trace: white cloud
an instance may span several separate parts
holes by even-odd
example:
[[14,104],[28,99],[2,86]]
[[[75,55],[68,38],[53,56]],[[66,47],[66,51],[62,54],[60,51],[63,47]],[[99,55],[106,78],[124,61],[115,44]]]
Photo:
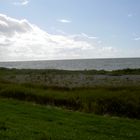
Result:
[[59,19],[58,21],[62,23],[71,23],[71,21],[66,19]]
[[28,5],[29,1],[30,0],[20,0],[13,2],[14,5],[19,6],[23,6]]
[[127,15],[129,18],[133,17],[133,13],[132,15],[131,13]]
[[90,36],[84,33],[81,33],[81,35],[90,39],[98,39],[98,37],[94,36]]
[[140,39],[140,37],[137,37],[133,39],[136,41],[139,41]]
[[115,57],[119,56],[120,53],[114,48],[109,46],[104,46],[102,42],[96,37],[90,36],[84,33],[73,35],[58,35],[50,34],[36,26],[30,23],[26,20],[25,19],[19,20],[0,14],[0,61],[19,60],[37,60],[58,59],[67,59],[88,58],[92,58],[111,57]]

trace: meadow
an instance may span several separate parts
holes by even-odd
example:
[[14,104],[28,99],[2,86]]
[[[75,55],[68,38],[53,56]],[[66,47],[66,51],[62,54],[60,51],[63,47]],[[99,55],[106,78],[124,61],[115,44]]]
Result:
[[76,112],[71,111],[55,107],[49,106],[41,106],[36,104],[24,102],[8,99],[0,99],[0,139],[3,140],[79,140],[86,140],[84,139],[91,140],[139,140],[140,136],[140,122],[139,120],[123,118],[104,116],[100,116],[91,114]]
[[0,83],[0,97],[11,98],[20,100],[33,102],[38,104],[58,106],[67,108],[71,110],[76,110],[84,112],[93,113],[103,115],[123,116],[124,117],[136,118],[140,119],[140,87],[109,87],[98,87],[90,89],[91,88],[77,88],[71,89],[65,88],[51,87],[47,87],[39,85],[27,84],[18,84]]
[[[8,140],[13,139],[39,139],[46,140],[50,139],[55,140],[62,139],[60,140],[89,139],[100,140],[104,139],[115,140],[121,140],[130,139],[135,140],[139,139],[140,135],[139,133],[140,129],[140,85],[139,81],[140,69],[130,69],[114,71],[98,71],[94,70],[90,71],[74,71],[52,70],[21,70],[0,68],[0,112],[1,110],[0,119],[0,139]],[[75,82],[73,77],[80,74],[89,78],[84,78],[86,84],[81,84],[76,87],[76,83],[74,87],[70,84],[60,85],[60,82],[56,82],[56,79],[68,83]],[[91,76],[94,76],[93,82],[93,86],[87,87],[87,81],[91,80]],[[98,79],[104,75],[110,77],[105,79],[108,84],[102,84],[102,78]],[[83,80],[80,75],[79,80]],[[50,81],[48,85],[46,79]],[[95,80],[97,80],[98,85],[96,85]],[[72,78],[64,78],[67,76]],[[95,77],[99,75],[99,78]]]

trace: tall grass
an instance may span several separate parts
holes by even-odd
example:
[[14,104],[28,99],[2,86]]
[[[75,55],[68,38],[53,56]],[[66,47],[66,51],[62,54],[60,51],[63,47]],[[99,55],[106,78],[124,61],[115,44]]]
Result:
[[74,89],[55,87],[48,87],[43,85],[27,84],[18,84],[4,83],[0,83],[0,95],[1,97],[18,99],[18,100],[31,101],[36,103],[45,105],[49,104],[52,105],[65,107],[69,109],[76,110],[93,113],[104,115],[108,114],[109,115],[123,116],[125,117],[136,118],[140,119],[140,87],[136,86],[116,87],[106,87],[84,88],[74,88]]
[[11,69],[5,68],[1,68],[0,66],[0,75],[5,74],[3,75],[8,74],[63,74],[61,75],[68,74],[80,74],[78,73],[83,74],[97,74],[112,75],[125,75],[129,74],[138,75],[140,74],[140,68],[138,69],[132,69],[126,68],[128,69],[114,70],[110,71],[102,70],[93,70],[95,69],[91,70],[65,70],[49,69],[17,69],[13,68]]
[[[56,75],[61,75],[65,76],[66,74],[77,75],[77,74],[94,75],[100,74],[107,75],[125,75],[129,74],[138,75],[140,74],[140,69],[127,69],[121,70],[109,71],[99,70],[101,71],[93,70],[76,71],[56,70],[44,70],[22,69],[20,70],[16,69],[12,69],[0,68],[0,97],[19,99],[17,100],[31,101],[40,104],[47,105],[47,104],[65,107],[69,109],[100,114],[104,115],[105,114],[112,115],[129,117],[134,118],[140,118],[140,87],[136,85],[130,86],[123,84],[123,86],[119,86],[115,87],[110,85],[111,86],[94,86],[94,88],[73,88],[69,86],[61,87],[48,87],[44,85],[42,79],[38,79],[41,81],[37,84],[34,80],[34,77],[37,77],[39,74],[42,77],[49,75],[53,75],[48,79],[50,80]],[[14,79],[16,75],[20,75],[21,77],[22,84],[17,83],[18,79],[14,81],[10,80],[13,78]],[[30,76],[27,78],[33,78],[27,82],[26,80],[26,75]],[[22,80],[22,74],[25,79],[26,84]],[[26,83],[29,82],[34,82],[32,83]]]

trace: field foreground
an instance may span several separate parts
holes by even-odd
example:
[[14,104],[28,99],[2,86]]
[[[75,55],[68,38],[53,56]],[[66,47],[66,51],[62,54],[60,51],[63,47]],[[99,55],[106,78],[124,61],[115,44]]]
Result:
[[[52,70],[21,70],[0,68],[0,136],[0,140],[76,140],[126,140],[139,140],[140,136],[140,69],[136,69],[132,70],[128,69],[109,72],[105,71],[74,71]],[[99,116],[93,114],[103,115]]]
[[38,104],[47,105],[51,105],[65,107],[71,110],[76,110],[84,112],[93,113],[103,115],[109,115],[127,117],[140,119],[140,70],[138,69],[130,70],[130,69],[114,71],[110,72],[106,71],[74,71],[52,70],[26,70],[8,69],[2,68],[0,71],[0,97],[17,99],[24,101],[30,101]]
[[91,140],[139,140],[140,136],[140,120],[135,120],[112,117],[102,116],[104,117],[89,114],[69,111],[66,110],[48,106],[41,106],[31,103],[22,102],[13,100],[0,99],[0,111],[1,109],[0,118],[0,139],[3,140],[79,140],[86,140],[84,139]]

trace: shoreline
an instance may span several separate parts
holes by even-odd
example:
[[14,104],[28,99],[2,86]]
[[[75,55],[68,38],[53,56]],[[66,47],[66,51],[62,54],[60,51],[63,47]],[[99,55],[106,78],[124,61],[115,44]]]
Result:
[[0,67],[14,68],[21,69],[51,69],[68,70],[90,70],[94,69],[99,70],[108,70],[110,71],[120,69],[125,69],[129,68],[131,69],[140,68],[140,58],[116,58],[110,59],[112,58],[108,58],[104,59],[73,59],[63,60],[44,60],[36,61],[38,60],[32,61],[22,61],[0,62]]

